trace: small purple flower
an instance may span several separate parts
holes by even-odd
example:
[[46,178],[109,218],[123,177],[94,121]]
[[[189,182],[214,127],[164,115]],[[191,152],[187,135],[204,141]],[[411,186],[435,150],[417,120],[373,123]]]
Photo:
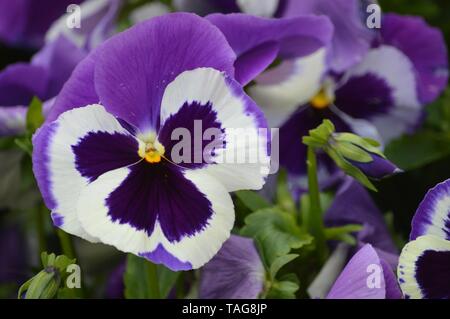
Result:
[[402,295],[394,274],[392,270],[377,253],[375,249],[368,243],[360,249],[351,259],[335,282],[327,296],[327,299],[401,299]]
[[[123,251],[133,253],[176,270],[186,270],[200,267],[214,256],[228,237],[234,222],[234,208],[229,192],[241,189],[261,189],[268,172],[268,143],[264,134],[246,143],[247,135],[236,136],[231,132],[235,128],[256,130],[267,127],[264,117],[255,104],[243,91],[241,86],[233,79],[235,55],[222,33],[207,20],[191,14],[180,13],[158,17],[139,24],[111,38],[101,45],[79,64],[57,98],[44,126],[34,136],[33,169],[46,205],[58,219],[60,228],[90,241],[110,244]],[[208,158],[196,162],[197,153],[185,153],[181,162],[176,159],[179,143],[176,130],[180,128],[190,136],[197,134],[196,121],[201,121],[200,137],[209,129],[220,133],[221,144],[215,147]],[[259,162],[242,164],[231,162],[220,163],[218,157],[224,158],[237,152],[247,152],[258,148]]]
[[223,246],[216,256],[202,268],[199,296],[200,298],[209,299],[256,299],[263,292],[265,276],[265,270],[254,243],[252,239],[232,235],[229,240],[225,242]]
[[401,253],[397,270],[400,286],[404,293],[406,298],[421,299],[450,299],[450,180],[446,180],[430,190],[420,204],[416,212],[412,222],[412,228],[410,236],[410,241],[403,249]]
[[12,45],[32,47],[36,48],[43,45],[45,34],[52,23],[58,18],[65,13],[68,5],[73,4],[78,4],[83,0],[42,0],[38,1],[34,0],[17,0],[13,1],[7,0],[0,0],[0,41]]

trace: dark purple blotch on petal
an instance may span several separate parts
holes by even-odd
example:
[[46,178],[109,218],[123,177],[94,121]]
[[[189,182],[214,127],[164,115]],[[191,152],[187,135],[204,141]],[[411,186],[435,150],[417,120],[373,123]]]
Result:
[[392,91],[384,79],[382,79],[373,74],[368,73],[364,75],[352,77],[336,91],[336,97],[335,104],[339,109],[352,117],[368,119],[377,115],[387,113],[393,105],[393,100]]
[[78,144],[71,146],[75,156],[75,166],[82,176],[88,178],[91,182],[95,180],[100,176],[106,172],[133,164],[141,160],[138,154],[138,142],[133,136],[124,134],[116,133],[113,134],[105,132],[90,132],[80,140]]
[[157,219],[165,236],[170,242],[176,242],[187,236],[192,236],[204,229],[208,225],[208,221],[212,214],[211,202],[198,189],[193,183],[184,177],[180,168],[166,161],[155,164],[151,164],[144,161],[131,167],[128,176],[117,189],[112,192],[106,200],[109,211],[109,216],[115,221],[128,224],[138,230],[144,230],[151,236],[154,228]]
[[[195,101],[190,103],[185,102],[178,112],[170,116],[165,122],[161,128],[158,135],[158,140],[165,148],[165,155],[174,162],[185,168],[199,168],[211,161],[215,149],[224,147],[224,131],[217,117],[217,113],[213,110],[210,102],[203,104]],[[190,144],[190,150],[183,148],[183,153],[175,152],[172,154],[173,147],[178,143],[182,143],[183,137],[178,137],[176,133],[173,139],[172,135],[176,129],[185,131],[190,134],[190,142],[185,144]],[[213,137],[212,140],[204,139],[204,134],[207,129],[212,129],[220,135]],[[210,154],[203,154],[205,149],[213,140],[215,146],[211,150]],[[172,157],[180,155],[182,160]],[[197,145],[196,144],[197,140],[202,142]],[[191,154],[183,154],[184,151],[189,153]]]
[[420,287],[424,298],[429,299],[450,299],[450,251],[441,251],[427,250],[416,260],[416,279]]

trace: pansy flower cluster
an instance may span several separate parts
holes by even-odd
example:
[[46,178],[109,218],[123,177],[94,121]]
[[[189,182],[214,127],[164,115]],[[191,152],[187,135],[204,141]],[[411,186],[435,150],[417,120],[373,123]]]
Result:
[[[264,298],[359,299],[450,298],[450,188],[448,180],[429,190],[413,217],[412,212],[425,190],[449,177],[450,172],[439,171],[438,176],[427,176],[432,167],[448,160],[450,125],[448,85],[448,58],[444,32],[421,17],[385,12],[377,1],[351,0],[219,0],[127,1],[123,0],[17,1],[0,0],[0,49],[13,57],[0,61],[0,229],[1,246],[0,281],[1,294],[25,299],[98,297],[117,298],[184,298],[245,299]],[[68,278],[67,274],[81,266],[88,275]],[[402,198],[406,188],[413,189],[411,198]]]

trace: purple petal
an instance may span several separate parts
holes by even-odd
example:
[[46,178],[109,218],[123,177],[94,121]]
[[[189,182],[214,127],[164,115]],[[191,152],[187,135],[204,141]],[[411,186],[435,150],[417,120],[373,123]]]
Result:
[[367,244],[356,253],[344,269],[334,284],[327,296],[327,299],[386,299],[386,287],[384,278],[383,269],[381,262],[376,252],[370,244]]
[[359,62],[370,47],[370,43],[374,35],[372,31],[365,26],[362,16],[363,8],[359,0],[289,0],[282,15],[288,17],[310,14],[324,15],[330,18],[335,30],[332,42],[331,55],[332,53],[331,68],[338,73],[344,71],[351,66]]
[[126,266],[126,262],[122,262],[111,272],[107,281],[105,292],[106,298],[111,299],[123,299],[124,295],[125,287],[123,278]]
[[394,14],[385,14],[382,21],[381,36],[380,43],[393,46],[403,52],[412,62],[416,70],[416,75],[418,82],[417,86],[419,91],[420,100],[425,104],[431,102],[437,98],[447,85],[448,77],[448,65],[447,50],[443,36],[441,31],[428,25],[422,17],[401,16]]
[[403,295],[400,288],[395,275],[392,269],[389,264],[382,259],[381,260],[381,264],[383,268],[383,272],[385,281],[386,293],[386,299],[403,299]]
[[338,191],[333,202],[327,211],[325,217],[326,224],[335,226],[339,225],[354,224],[368,225],[370,228],[364,231],[364,235],[359,237],[361,241],[372,244],[375,247],[394,254],[398,253],[397,249],[391,238],[388,230],[381,213],[366,190],[357,182],[351,178],[347,178]]
[[99,47],[95,70],[95,87],[102,102],[108,111],[145,131],[151,129],[156,130],[159,125],[159,112],[163,93],[166,87],[177,76],[184,71],[202,67],[210,67],[233,75],[234,54],[221,33],[205,20],[194,15],[183,13],[177,13],[155,18],[139,24],[107,41],[104,45]]
[[0,107],[0,136],[12,136],[20,134],[26,131],[26,115],[28,110],[27,106],[10,106],[8,107]]
[[450,180],[446,180],[428,191],[417,210],[412,221],[412,228],[410,236],[410,240],[413,240],[422,235],[434,235],[445,239],[450,240]]
[[256,299],[263,290],[265,271],[262,263],[252,239],[232,235],[229,240],[225,242],[218,254],[207,264],[202,269],[199,294],[200,298],[211,299]]
[[[330,40],[332,32],[332,28],[328,20],[324,17],[310,16],[305,16],[287,19],[269,19],[243,14],[232,14],[226,15],[218,14],[208,15],[207,19],[215,25],[223,32],[231,46],[238,56],[237,64],[234,66],[244,68],[237,71],[244,84],[266,68],[274,56],[273,50],[262,50],[261,46],[273,45],[274,42],[279,45],[279,56],[282,58],[296,58],[308,55],[320,48],[326,46]],[[247,57],[250,56],[257,58],[255,65],[248,66],[247,63],[255,63]],[[246,70],[251,72],[248,74],[245,73]]]
[[0,249],[2,252],[2,257],[0,260],[0,284],[12,284],[10,283],[18,284],[25,280],[27,275],[26,256],[25,243],[19,227],[13,226],[3,226],[0,230]]

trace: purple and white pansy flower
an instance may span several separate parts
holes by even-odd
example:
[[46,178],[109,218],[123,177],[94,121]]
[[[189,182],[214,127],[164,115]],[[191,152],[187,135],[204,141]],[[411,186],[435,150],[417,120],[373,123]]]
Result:
[[[318,126],[326,118],[330,119],[338,131],[349,131],[387,143],[402,134],[414,131],[422,121],[424,112],[424,104],[435,98],[442,92],[448,77],[447,53],[441,32],[429,26],[420,18],[405,17],[387,13],[383,18],[381,28],[373,41],[371,49],[363,56],[361,61],[344,72],[337,74],[331,67],[326,49],[320,50],[306,57],[284,63],[263,73],[255,79],[256,84],[248,89],[249,94],[264,111],[271,127],[280,127],[280,163],[294,176],[301,177],[305,175],[306,146],[302,144],[301,137],[307,135],[308,131]],[[331,176],[334,171],[333,165],[322,164],[323,176]]]
[[[186,270],[200,267],[212,258],[228,238],[234,222],[234,207],[229,193],[241,189],[261,189],[269,170],[269,146],[266,132],[259,134],[260,129],[268,129],[263,114],[233,78],[235,55],[222,33],[207,20],[191,14],[177,13],[154,18],[139,24],[111,38],[101,45],[79,64],[59,95],[47,118],[47,122],[34,136],[33,169],[46,204],[51,211],[54,223],[65,231],[93,242],[101,242],[165,265],[174,270]],[[228,161],[230,155],[247,153],[258,150],[258,160],[254,162]],[[259,132],[251,138],[244,134],[233,134],[233,129],[245,129]],[[195,138],[186,143],[185,135]]]
[[421,299],[450,299],[450,180],[446,180],[433,188],[425,195],[416,212],[412,222],[412,228],[410,236],[410,241],[403,249],[400,256],[397,272],[401,288],[404,293],[406,298]]

